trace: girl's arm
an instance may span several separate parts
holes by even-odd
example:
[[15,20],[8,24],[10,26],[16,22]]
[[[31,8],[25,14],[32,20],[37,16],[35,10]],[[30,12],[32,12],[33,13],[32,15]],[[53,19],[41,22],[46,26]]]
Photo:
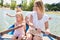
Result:
[[9,15],[11,14],[5,14],[10,17],[14,17],[16,16]]
[[31,24],[31,20],[32,22],[31,18],[30,18],[26,16],[25,20],[28,25],[30,26]]
[[24,32],[26,29],[26,23],[24,21],[23,26]]
[[50,18],[49,16],[49,20],[52,20],[51,16]]

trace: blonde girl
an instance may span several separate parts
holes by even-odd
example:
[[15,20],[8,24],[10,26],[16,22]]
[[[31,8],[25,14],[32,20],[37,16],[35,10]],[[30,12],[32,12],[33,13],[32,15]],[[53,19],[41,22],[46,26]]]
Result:
[[[12,38],[12,40],[16,40],[17,37],[18,37],[18,40],[22,40],[25,35],[25,21],[24,22],[23,15],[21,13],[18,13],[16,14],[16,23],[15,23],[15,27],[19,27],[19,26],[22,26],[22,27],[19,28],[14,31],[14,34]],[[22,25],[23,25],[23,26]]]

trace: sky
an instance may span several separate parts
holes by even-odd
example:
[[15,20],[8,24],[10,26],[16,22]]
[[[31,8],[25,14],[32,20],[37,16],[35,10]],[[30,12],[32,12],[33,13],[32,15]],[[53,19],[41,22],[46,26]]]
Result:
[[[60,0],[43,0],[44,5],[45,4],[48,3],[49,4],[56,3],[60,2]],[[11,0],[4,0],[4,5],[7,1],[7,3],[11,3]],[[21,3],[21,0],[16,0],[18,5],[19,4]],[[29,3],[29,0],[28,1]]]
[[44,4],[49,3],[49,4],[56,3],[60,2],[60,0],[43,0],[43,2]]

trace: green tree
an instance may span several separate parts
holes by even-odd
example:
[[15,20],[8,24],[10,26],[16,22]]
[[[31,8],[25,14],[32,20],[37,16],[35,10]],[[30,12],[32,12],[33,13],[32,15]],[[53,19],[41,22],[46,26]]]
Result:
[[52,6],[49,4],[45,4],[45,6],[46,10],[50,11]]
[[27,5],[27,1],[24,1],[22,4],[22,9],[23,11],[27,11],[28,6]]
[[60,10],[60,2],[55,5],[59,8],[59,12]]
[[23,2],[22,6],[22,10],[27,11],[32,11],[33,9],[34,4],[34,0],[33,0],[28,4],[30,5],[27,5],[27,1]]
[[51,8],[51,11],[58,11],[60,9],[56,6],[55,6]]
[[1,1],[0,5],[3,6],[3,0],[1,0]]
[[29,3],[28,7],[29,8],[26,10],[31,11],[33,10],[34,3],[34,0],[33,0]]
[[54,10],[55,11],[60,11],[60,1],[59,3],[47,4],[45,4],[45,8],[49,10],[47,11],[51,10],[50,11]]
[[14,10],[16,6],[16,1],[11,1],[11,5],[10,8]]

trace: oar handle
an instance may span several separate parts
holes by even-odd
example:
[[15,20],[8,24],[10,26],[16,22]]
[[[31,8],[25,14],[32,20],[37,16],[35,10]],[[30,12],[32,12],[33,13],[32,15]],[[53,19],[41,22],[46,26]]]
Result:
[[15,30],[22,27],[24,25],[13,28],[10,29],[2,32],[0,32],[0,36],[1,35],[5,34],[13,30]]
[[[58,40],[60,40],[60,37],[59,37],[55,35],[50,33],[49,36],[50,36]],[[45,34],[44,30],[43,32],[42,30],[41,32]]]

